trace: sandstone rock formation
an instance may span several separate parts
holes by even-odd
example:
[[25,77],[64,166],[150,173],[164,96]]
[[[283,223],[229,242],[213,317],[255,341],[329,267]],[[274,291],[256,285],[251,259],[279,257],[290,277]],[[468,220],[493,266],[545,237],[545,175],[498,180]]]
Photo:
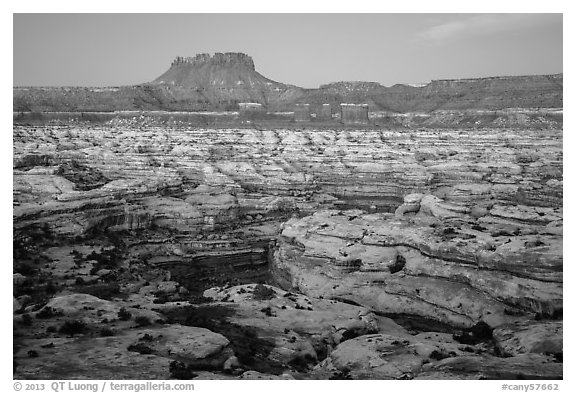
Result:
[[[64,297],[57,297],[44,308],[36,313],[31,328],[36,333],[36,337],[15,338],[15,346],[27,349],[15,358],[17,375],[23,379],[44,379],[58,377],[62,379],[107,379],[113,377],[120,379],[167,379],[171,376],[169,363],[180,362],[194,368],[222,368],[223,364],[233,353],[226,338],[207,329],[178,325],[162,324],[148,317],[156,312],[133,307],[120,309],[118,301],[112,302],[92,297],[81,302]],[[16,319],[15,324],[22,323]],[[31,351],[37,355],[30,356]]]
[[353,337],[376,332],[381,328],[403,335],[405,330],[389,319],[378,317],[365,308],[333,301],[308,297],[269,286],[251,284],[224,289],[214,288],[206,291],[203,295],[216,301],[213,305],[229,307],[234,310],[234,314],[227,320],[239,326],[256,328],[260,339],[268,340],[273,345],[265,359],[266,362],[293,365],[305,370],[307,364],[315,364],[341,342]]
[[435,364],[428,364],[422,368],[421,373],[413,379],[422,379],[426,380],[437,379],[447,380],[452,379],[508,379],[512,380],[516,379],[520,380],[561,379],[563,374],[562,364],[551,361],[550,357],[532,354],[527,354],[505,358],[497,357],[488,358],[480,356],[473,356],[449,358],[443,360]]
[[161,124],[152,116],[117,117],[104,124],[56,122],[39,126],[14,125],[13,196],[15,377],[132,379],[201,378],[211,379],[400,378],[561,378],[562,346],[563,131],[556,129],[461,129],[261,128],[256,125],[223,128],[191,127],[173,120]]
[[537,313],[552,316],[562,311],[562,239],[560,235],[546,233],[545,224],[561,217],[550,216],[543,224],[515,226],[511,223],[512,233],[501,234],[499,224],[493,224],[491,216],[475,220],[471,216],[446,214],[447,209],[425,210],[421,207],[417,214],[409,218],[399,218],[384,214],[365,215],[357,211],[331,211],[315,214],[300,220],[292,219],[285,224],[273,267],[281,285],[298,290],[314,297],[343,298],[387,314],[410,314],[452,325],[469,327],[480,321],[496,326],[513,321],[519,315],[533,316]]

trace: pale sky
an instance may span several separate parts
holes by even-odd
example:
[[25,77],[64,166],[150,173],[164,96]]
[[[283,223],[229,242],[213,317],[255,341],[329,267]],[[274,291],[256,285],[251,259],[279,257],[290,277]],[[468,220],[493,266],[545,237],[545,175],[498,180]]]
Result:
[[151,81],[167,70],[175,56],[192,56],[198,53],[243,52],[253,57],[257,71],[275,81],[310,88],[336,81],[373,81],[388,86],[398,83],[416,83],[439,79],[515,75],[563,73],[562,30],[563,14],[13,14],[13,85],[18,86],[112,86],[136,84]]

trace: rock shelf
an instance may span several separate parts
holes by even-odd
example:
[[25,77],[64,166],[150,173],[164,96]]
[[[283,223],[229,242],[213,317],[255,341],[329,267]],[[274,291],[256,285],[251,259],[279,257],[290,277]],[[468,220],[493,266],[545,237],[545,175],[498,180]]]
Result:
[[490,128],[343,129],[289,128],[206,128],[115,119],[103,124],[73,124],[15,125],[13,129],[14,344],[15,378],[72,379],[429,379],[562,378],[563,242],[563,167],[562,130]]

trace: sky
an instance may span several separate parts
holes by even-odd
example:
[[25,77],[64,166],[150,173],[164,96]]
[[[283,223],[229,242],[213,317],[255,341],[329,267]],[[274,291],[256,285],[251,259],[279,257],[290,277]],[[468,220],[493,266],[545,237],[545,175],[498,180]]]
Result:
[[251,56],[259,73],[276,81],[309,88],[336,81],[373,81],[388,86],[398,83],[425,83],[435,79],[563,73],[563,14],[280,14],[17,14],[13,15],[13,86],[115,86],[136,84],[151,81],[167,70],[175,56],[193,56],[198,53],[242,52]]

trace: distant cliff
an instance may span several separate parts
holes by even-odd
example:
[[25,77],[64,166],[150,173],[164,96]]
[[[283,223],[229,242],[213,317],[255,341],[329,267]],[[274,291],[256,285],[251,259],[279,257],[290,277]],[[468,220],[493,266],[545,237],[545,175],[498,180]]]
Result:
[[208,54],[202,54],[186,58],[178,57],[165,73],[149,84],[149,88],[160,88],[180,94],[190,103],[199,102],[207,103],[212,109],[237,109],[240,102],[255,102],[271,108],[282,107],[303,95],[303,89],[298,87],[284,84],[271,80],[256,72],[254,63],[251,57],[241,53],[217,53],[212,56]]
[[479,109],[495,110],[509,108],[563,108],[563,75],[518,76],[452,80],[436,80],[423,86],[397,85],[386,87],[374,82],[340,82],[323,85],[316,89],[306,89],[273,81],[258,73],[251,57],[242,53],[217,53],[212,56],[208,54],[200,54],[193,57],[177,57],[166,72],[152,82],[133,86],[102,88],[72,87],[14,87],[13,92],[13,110],[17,112],[93,111],[147,110],[188,111],[237,110],[240,102],[254,102],[262,104],[270,111],[280,111],[293,110],[295,104],[309,103],[313,109],[326,103],[334,105],[332,110],[336,111],[340,103],[364,103],[369,105],[370,111],[415,112],[431,112],[436,110]]
[[550,75],[522,76],[480,78],[474,79],[435,80],[425,85],[417,87],[400,84],[388,87],[372,82],[341,82],[324,85],[317,89],[309,92],[303,101],[310,104],[335,103],[345,102],[354,103],[366,103],[370,105],[370,111],[385,110],[396,112],[428,112],[436,110],[477,109],[495,110],[509,108],[563,108],[563,74]]

